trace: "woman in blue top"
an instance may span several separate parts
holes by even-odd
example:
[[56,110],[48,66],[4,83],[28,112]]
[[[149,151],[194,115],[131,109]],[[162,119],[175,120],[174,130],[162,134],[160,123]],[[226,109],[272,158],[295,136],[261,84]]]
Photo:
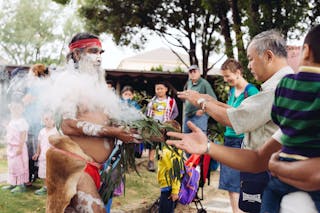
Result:
[[[258,93],[258,89],[253,85],[247,82],[243,77],[242,73],[243,69],[240,63],[234,59],[228,59],[221,65],[221,71],[225,82],[227,82],[231,87],[229,94],[227,105],[237,108],[243,100],[248,97],[254,95]],[[221,164],[220,173],[219,188],[228,191],[231,205],[233,212],[243,212],[238,208],[238,203],[240,187],[240,172],[231,168]],[[231,127],[227,126],[224,135],[224,146],[239,148],[241,147],[241,144],[245,134],[236,134],[234,130]]]

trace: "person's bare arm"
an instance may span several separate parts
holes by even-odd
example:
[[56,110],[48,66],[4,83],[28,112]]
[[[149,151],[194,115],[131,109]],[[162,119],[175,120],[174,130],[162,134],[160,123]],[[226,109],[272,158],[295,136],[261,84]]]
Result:
[[269,162],[269,169],[273,175],[277,177],[282,181],[288,184],[296,187],[302,190],[311,191],[320,190],[320,158],[313,158],[306,160],[291,162],[279,161],[278,158],[279,158],[278,153],[274,153],[271,158]]
[[62,122],[61,128],[64,134],[68,135],[79,136],[104,137],[114,137],[119,139],[124,142],[138,142],[134,136],[133,132],[127,131],[121,127],[110,126],[102,125],[90,122],[77,120],[73,119],[64,119]]
[[[211,157],[220,162],[228,166],[241,171],[252,172],[252,173],[261,172],[267,170],[268,166],[268,162],[272,153],[277,152],[282,146],[274,139],[272,138],[264,144],[259,150],[249,150],[226,147],[221,145],[215,144],[210,142],[210,147],[208,153]],[[200,154],[206,153],[208,146],[208,139],[206,135],[197,127],[191,122],[187,123],[192,132],[193,133],[182,133],[168,132],[167,135],[176,139],[167,140],[168,144],[184,150],[189,153]]]

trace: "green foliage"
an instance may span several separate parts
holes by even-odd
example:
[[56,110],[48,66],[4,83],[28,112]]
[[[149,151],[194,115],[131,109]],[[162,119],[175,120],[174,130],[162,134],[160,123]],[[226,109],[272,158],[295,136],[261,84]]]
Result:
[[[36,0],[31,2],[30,0],[17,0],[15,1],[6,1],[0,5],[0,51],[3,57],[11,63],[21,65],[45,62],[45,63],[49,62],[60,63],[63,58],[63,53],[66,43],[66,39],[70,39],[72,34],[80,29],[76,25],[81,26],[74,15],[70,15],[70,10],[48,0]],[[72,19],[73,26],[65,24],[71,19]]]
[[151,67],[150,71],[155,71],[162,72],[163,70],[163,69],[162,65],[158,65],[160,66],[152,67]]
[[185,71],[179,66],[173,70],[175,71],[173,72],[180,73],[184,73]]
[[223,78],[224,77],[216,75],[213,82],[213,87],[215,94],[216,94],[219,101],[226,103],[227,101],[230,88],[231,87],[227,84],[229,83],[224,82]]
[[224,142],[224,137],[225,127],[219,123],[215,122],[214,120],[210,119],[208,125],[208,136],[209,140],[216,142],[214,143],[223,144]]

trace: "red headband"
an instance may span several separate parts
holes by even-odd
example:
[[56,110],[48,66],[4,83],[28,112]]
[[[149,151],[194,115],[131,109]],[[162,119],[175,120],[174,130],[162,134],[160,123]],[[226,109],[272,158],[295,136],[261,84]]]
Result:
[[76,41],[70,44],[69,47],[70,51],[72,51],[77,48],[84,48],[92,46],[97,46],[101,48],[101,43],[99,39],[93,38],[89,38],[91,39],[84,39]]

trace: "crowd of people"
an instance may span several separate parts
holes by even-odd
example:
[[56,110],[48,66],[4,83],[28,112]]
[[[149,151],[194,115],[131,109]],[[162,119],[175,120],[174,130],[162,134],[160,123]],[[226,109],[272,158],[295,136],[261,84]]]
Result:
[[[130,119],[134,121],[147,116],[161,123],[176,119],[179,113],[176,99],[168,95],[169,85],[165,82],[156,82],[154,96],[147,105],[144,116],[141,112],[141,108],[134,100],[134,87],[125,84],[118,96],[110,82],[106,82],[101,67],[102,46],[98,37],[89,33],[79,33],[74,36],[69,44],[69,52],[66,65],[60,75],[52,77],[50,89],[44,88],[46,80],[51,74],[44,65],[37,64],[30,68],[30,73],[33,77],[23,93],[16,91],[11,92],[9,108],[11,117],[7,126],[8,185],[4,186],[1,190],[9,190],[13,193],[24,193],[26,189],[37,177],[44,179],[42,188],[35,191],[35,195],[47,195],[47,212],[110,212],[113,193],[119,185],[119,174],[106,180],[102,172],[116,174],[116,169],[120,167],[121,149],[122,144],[135,143],[135,150],[149,149],[147,169],[152,172],[156,171],[160,188],[160,204],[159,212],[173,212],[179,199],[180,177],[167,177],[168,172],[173,166],[173,162],[191,154],[207,154],[221,163],[219,188],[228,191],[232,212],[320,212],[320,184],[319,169],[320,103],[320,51],[317,46],[320,35],[320,24],[308,31],[302,49],[299,72],[295,73],[287,63],[286,43],[282,35],[274,30],[265,31],[255,36],[248,45],[247,54],[249,61],[248,67],[256,80],[262,82],[260,91],[242,76],[243,66],[234,59],[228,59],[221,65],[221,72],[224,79],[231,87],[227,103],[219,102],[210,84],[203,78],[198,65],[191,65],[188,70],[189,78],[184,89],[176,96],[184,101],[182,132],[167,132],[171,138],[166,143],[181,149],[176,152],[157,141],[142,146],[143,140],[136,129],[116,125],[113,121]],[[226,127],[223,146],[213,143],[207,137],[208,120],[209,116]],[[161,149],[157,167],[155,163],[155,146]],[[104,187],[110,188],[111,194],[106,196]],[[47,100],[54,92],[56,100]],[[71,85],[66,79],[72,79],[75,83]],[[311,205],[297,205],[302,202]],[[52,103],[50,107],[43,103]]]

